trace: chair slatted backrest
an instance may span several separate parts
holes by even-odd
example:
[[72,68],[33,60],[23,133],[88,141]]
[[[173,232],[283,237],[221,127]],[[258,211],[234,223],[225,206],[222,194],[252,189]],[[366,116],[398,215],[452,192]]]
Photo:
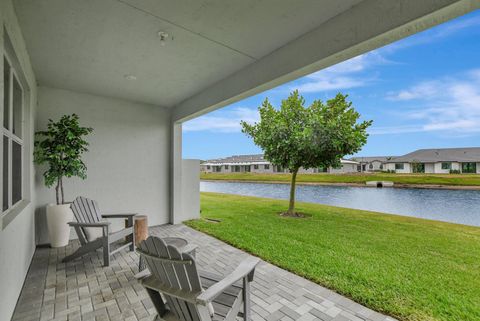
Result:
[[[167,244],[160,238],[152,236],[139,244],[140,253],[144,258],[150,271],[155,278],[163,283],[173,289],[178,289],[194,293],[198,293],[202,291],[201,283],[194,258],[190,254],[184,253],[180,253],[176,247]],[[194,304],[164,294],[170,310],[179,320],[186,321],[201,321],[197,309]]]
[[70,206],[78,223],[98,223],[102,219],[97,202],[82,196],[78,196]]
[[[78,196],[71,204],[70,207],[78,223],[98,223],[102,218],[99,208],[98,203],[95,201],[82,196]],[[82,228],[76,231],[80,234],[80,230],[83,233],[83,239],[88,240],[89,233],[88,228]],[[79,236],[80,240],[82,238]]]

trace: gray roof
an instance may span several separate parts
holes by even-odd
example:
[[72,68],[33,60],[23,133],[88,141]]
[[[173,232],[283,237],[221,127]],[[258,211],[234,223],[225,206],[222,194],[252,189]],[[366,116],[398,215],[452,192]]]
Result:
[[[236,155],[224,158],[221,158],[209,160],[201,163],[204,164],[232,164],[236,163],[240,164],[253,163],[270,163],[269,161],[265,159],[263,154],[255,154],[253,155]],[[357,163],[356,161],[350,160],[343,160],[342,158],[341,162],[344,163]]]
[[375,161],[383,162],[387,162],[392,159],[398,157],[396,156],[371,156],[367,157],[353,157],[349,159],[352,160],[362,163],[367,163]]
[[480,147],[472,147],[470,148],[452,148],[430,149],[420,149],[402,156],[394,158],[388,162],[440,162],[444,161],[455,162],[480,162]]
[[255,154],[253,155],[235,155],[228,157],[224,158],[214,159],[206,161],[206,162],[211,163],[235,163],[256,162],[267,162],[264,158],[263,154]]

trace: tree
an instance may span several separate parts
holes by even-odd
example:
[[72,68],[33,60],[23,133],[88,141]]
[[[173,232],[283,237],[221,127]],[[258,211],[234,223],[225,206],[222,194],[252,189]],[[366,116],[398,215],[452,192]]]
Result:
[[359,151],[366,142],[368,136],[366,129],[371,125],[373,121],[365,121],[358,123],[360,115],[352,106],[351,102],[347,101],[347,95],[339,94],[324,103],[320,100],[315,100],[308,108],[304,107],[306,101],[296,90],[286,99],[281,102],[280,110],[275,109],[266,98],[263,104],[258,108],[260,115],[260,121],[252,125],[241,120],[242,132],[253,138],[254,143],[264,150],[264,157],[274,165],[287,168],[291,174],[290,200],[288,211],[283,214],[296,216],[295,207],[295,187],[297,174],[300,168],[337,167],[341,166],[340,161],[342,157]]
[[87,151],[88,142],[82,138],[92,132],[93,128],[81,127],[79,124],[79,117],[75,114],[62,116],[58,123],[49,119],[46,131],[39,131],[34,134],[38,137],[35,141],[34,159],[36,164],[47,164],[48,168],[43,174],[46,186],[50,187],[56,184],[56,201],[58,205],[64,204],[63,178],[76,176],[85,179],[87,169],[81,158],[82,154]]

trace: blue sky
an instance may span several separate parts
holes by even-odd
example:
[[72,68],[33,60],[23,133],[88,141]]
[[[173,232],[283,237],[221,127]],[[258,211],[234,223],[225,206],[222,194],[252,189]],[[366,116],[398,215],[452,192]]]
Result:
[[374,123],[369,131],[368,142],[357,156],[401,155],[419,148],[480,146],[480,12],[476,11],[459,18],[318,72],[306,76],[238,102],[185,123],[183,127],[183,158],[207,159],[242,154],[262,153],[260,149],[253,144],[252,140],[240,132],[240,120],[254,122],[258,120],[257,108],[266,97],[278,108],[282,99],[286,98],[293,89],[298,89],[309,105],[314,99],[326,100],[339,92],[346,93],[364,119],[372,119]]

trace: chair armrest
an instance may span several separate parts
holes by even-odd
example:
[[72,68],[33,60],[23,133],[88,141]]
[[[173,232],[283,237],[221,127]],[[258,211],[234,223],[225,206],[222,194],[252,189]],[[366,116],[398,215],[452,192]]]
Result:
[[101,216],[104,218],[127,218],[136,216],[139,213],[121,213],[119,214],[102,214]]
[[87,223],[77,222],[68,222],[68,225],[71,226],[76,227],[74,226],[85,227],[105,227],[110,225],[112,223],[110,222],[104,221],[106,222]]
[[194,304],[196,303],[196,299],[200,292],[193,292],[186,290],[174,289],[158,280],[154,276],[150,276],[144,278],[140,280],[141,284],[145,287],[153,290],[158,291],[166,295]]
[[183,246],[182,253],[190,253],[197,249],[198,247],[198,245],[192,244],[191,243],[187,244],[184,248]]
[[260,261],[260,259],[253,257],[249,257],[241,262],[239,266],[230,274],[221,280],[210,287],[202,293],[196,298],[196,302],[200,304],[205,305],[212,301],[225,290],[239,280],[246,277],[253,272],[255,268]]
[[151,275],[150,271],[147,269],[143,269],[145,270],[141,271],[134,275],[134,277],[135,279],[140,280],[145,278]]

